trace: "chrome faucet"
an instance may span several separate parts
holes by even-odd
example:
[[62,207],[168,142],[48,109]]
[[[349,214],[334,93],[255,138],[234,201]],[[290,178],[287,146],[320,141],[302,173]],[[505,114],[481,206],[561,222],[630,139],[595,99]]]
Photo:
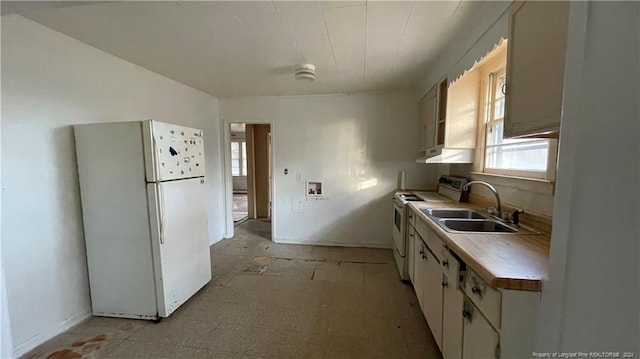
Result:
[[503,218],[500,198],[498,193],[496,189],[490,184],[486,182],[482,181],[472,181],[467,183],[467,184],[463,186],[463,190],[467,191],[469,187],[474,184],[481,184],[485,186],[490,189],[493,193],[495,197],[497,206],[495,210],[496,211],[492,213],[492,209],[490,207],[489,212],[489,214],[494,216],[500,219],[500,220],[504,220]]

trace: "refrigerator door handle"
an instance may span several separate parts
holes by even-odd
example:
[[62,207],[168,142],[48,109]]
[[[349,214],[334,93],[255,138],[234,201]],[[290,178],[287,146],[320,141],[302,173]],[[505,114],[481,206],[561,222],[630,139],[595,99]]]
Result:
[[154,177],[154,181],[160,181],[159,175],[158,160],[158,147],[157,142],[155,138],[155,134],[153,132],[153,126],[151,126],[151,140],[153,148],[152,154],[153,170]]
[[159,228],[159,232],[160,244],[164,244],[165,241],[164,236],[164,201],[163,196],[164,198],[163,191],[164,191],[162,186],[157,185],[158,193],[158,206]]

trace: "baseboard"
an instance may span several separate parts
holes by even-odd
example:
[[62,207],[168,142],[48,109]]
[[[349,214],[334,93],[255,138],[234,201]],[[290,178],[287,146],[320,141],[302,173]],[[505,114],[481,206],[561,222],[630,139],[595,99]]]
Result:
[[32,337],[24,342],[14,346],[13,355],[14,358],[18,358],[58,335],[79,324],[91,316],[91,311],[86,311],[88,312],[79,313],[63,321],[56,326],[55,329],[47,333],[39,334]]
[[218,234],[209,238],[209,246],[211,246],[215,244],[224,239],[224,235],[221,233]]
[[273,242],[277,243],[290,244],[312,245],[321,246],[335,246],[342,247],[365,248],[388,249],[392,249],[392,243],[387,244],[363,243],[344,242],[336,241],[328,241],[324,240],[320,241],[302,241],[298,239],[280,238],[274,238]]

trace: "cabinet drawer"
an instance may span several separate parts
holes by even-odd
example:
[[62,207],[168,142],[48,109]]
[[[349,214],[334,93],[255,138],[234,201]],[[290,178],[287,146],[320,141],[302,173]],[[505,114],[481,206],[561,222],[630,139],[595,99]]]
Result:
[[465,280],[465,293],[491,323],[496,328],[500,328],[501,293],[492,287],[474,271],[468,268]]
[[434,255],[439,262],[442,258],[442,255],[444,246],[441,240],[424,220],[420,218],[417,218],[415,228],[416,232],[418,232],[429,249]]

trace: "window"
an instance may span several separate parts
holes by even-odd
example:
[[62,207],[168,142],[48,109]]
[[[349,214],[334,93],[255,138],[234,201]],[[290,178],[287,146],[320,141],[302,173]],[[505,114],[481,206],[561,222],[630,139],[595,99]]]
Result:
[[246,143],[243,139],[238,141],[231,141],[231,158],[232,176],[246,176],[247,172],[246,146]]
[[483,70],[483,76],[485,87],[484,92],[485,96],[484,107],[484,120],[485,142],[483,172],[485,173],[548,180],[553,180],[555,176],[556,141],[552,140],[535,138],[531,139],[503,139],[505,104],[506,65],[506,56],[495,56],[499,60],[489,62]]

